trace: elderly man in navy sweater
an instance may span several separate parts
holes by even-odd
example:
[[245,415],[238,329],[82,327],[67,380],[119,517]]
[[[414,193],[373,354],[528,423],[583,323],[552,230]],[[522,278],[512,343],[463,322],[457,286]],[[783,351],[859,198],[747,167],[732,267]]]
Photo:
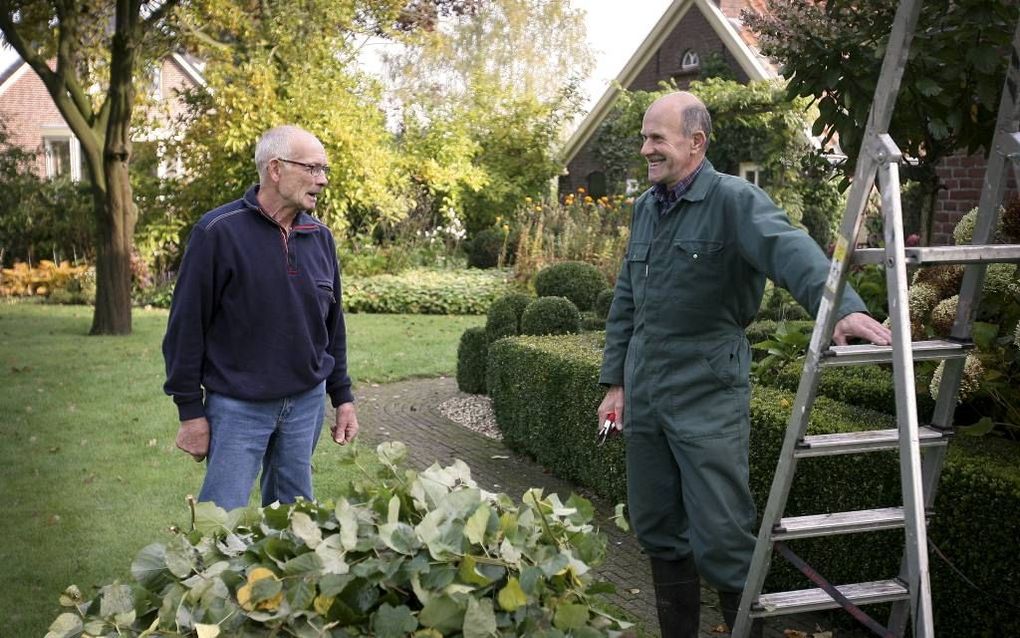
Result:
[[329,229],[310,214],[327,182],[327,158],[322,144],[311,134],[295,126],[281,126],[267,131],[258,141],[254,157],[260,180],[239,199],[203,215],[192,231],[177,281],[163,348],[167,372],[165,390],[176,402],[181,423],[175,444],[199,461],[207,458],[207,472],[199,498],[229,510],[246,505],[261,466],[262,505],[312,498],[311,457],[324,420],[326,394],[337,411],[331,430],[334,441],[343,446],[357,435],[358,426],[347,368],[345,327],[341,304],[341,282],[334,241]]

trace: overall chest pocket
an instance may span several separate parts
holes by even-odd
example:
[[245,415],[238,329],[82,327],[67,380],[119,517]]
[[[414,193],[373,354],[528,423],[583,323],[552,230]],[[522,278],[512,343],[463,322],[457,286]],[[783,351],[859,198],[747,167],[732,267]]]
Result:
[[333,282],[329,280],[315,279],[316,294],[321,316],[325,320],[333,303],[335,303],[335,297],[333,287]]
[[689,303],[703,304],[716,302],[724,282],[723,262],[724,242],[712,240],[682,239],[673,241],[672,279],[677,287],[677,298]]
[[639,307],[643,303],[646,291],[648,272],[648,260],[650,244],[646,242],[636,242],[631,244],[626,257],[627,261],[632,289],[632,293],[635,307]]

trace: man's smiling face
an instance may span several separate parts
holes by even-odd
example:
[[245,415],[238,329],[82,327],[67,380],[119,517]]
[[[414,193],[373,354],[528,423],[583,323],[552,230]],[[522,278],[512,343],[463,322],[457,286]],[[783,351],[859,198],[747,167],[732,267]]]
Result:
[[644,116],[641,132],[642,139],[641,154],[648,163],[648,180],[654,184],[662,184],[671,188],[696,169],[701,160],[700,154],[695,152],[693,139],[683,135],[681,109],[675,100],[659,100],[651,105]]

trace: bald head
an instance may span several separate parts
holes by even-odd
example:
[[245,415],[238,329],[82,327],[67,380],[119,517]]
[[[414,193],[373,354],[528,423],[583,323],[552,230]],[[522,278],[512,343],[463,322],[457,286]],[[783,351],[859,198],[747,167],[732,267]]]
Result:
[[699,131],[705,135],[705,148],[707,148],[712,129],[711,118],[707,109],[702,101],[690,92],[682,91],[668,94],[659,98],[653,102],[646,113],[650,113],[654,109],[660,110],[665,114],[675,116],[678,128],[685,137],[692,137]]
[[652,103],[645,113],[641,133],[643,140],[641,152],[648,162],[648,178],[652,183],[664,185],[671,188],[694,171],[703,161],[711,130],[711,119],[705,106],[697,97],[687,92],[675,92],[659,98]]
[[261,183],[266,181],[268,164],[275,158],[286,158],[294,156],[296,147],[315,147],[322,149],[321,143],[312,134],[297,126],[291,125],[281,125],[266,131],[258,140],[255,151],[255,162]]

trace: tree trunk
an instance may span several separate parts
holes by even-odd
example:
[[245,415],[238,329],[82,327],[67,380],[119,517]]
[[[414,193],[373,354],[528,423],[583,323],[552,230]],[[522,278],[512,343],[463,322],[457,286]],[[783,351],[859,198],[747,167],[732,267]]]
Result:
[[96,282],[97,296],[91,334],[121,335],[131,333],[131,296],[132,284],[131,257],[137,214],[128,171],[131,152],[131,120],[134,96],[133,79],[137,43],[140,39],[137,23],[129,3],[118,2],[117,31],[113,34],[111,50],[110,84],[107,98],[111,104],[104,143],[102,164],[105,181],[105,194],[93,190],[98,222]]

